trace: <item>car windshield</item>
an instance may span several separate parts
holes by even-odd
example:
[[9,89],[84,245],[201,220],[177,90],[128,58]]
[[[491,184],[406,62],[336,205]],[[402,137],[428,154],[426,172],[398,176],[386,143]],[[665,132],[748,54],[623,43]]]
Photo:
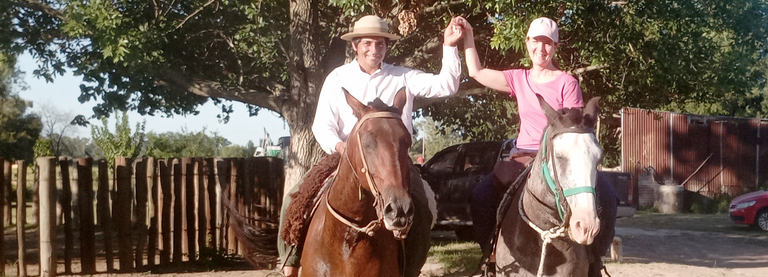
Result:
[[449,173],[453,172],[457,157],[458,153],[457,151],[450,151],[452,152],[442,153],[442,155],[436,156],[432,159],[435,160],[428,166],[427,171],[430,174],[442,174]]

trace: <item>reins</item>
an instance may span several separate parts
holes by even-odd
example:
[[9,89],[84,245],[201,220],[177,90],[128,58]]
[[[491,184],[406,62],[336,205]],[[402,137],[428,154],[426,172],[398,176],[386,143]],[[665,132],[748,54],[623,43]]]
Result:
[[[384,209],[379,208],[375,209],[377,214],[377,219],[373,220],[364,226],[351,222],[343,216],[335,209],[331,206],[326,196],[326,204],[328,209],[334,217],[342,223],[359,232],[367,234],[369,236],[373,236],[374,232],[382,226],[383,215],[380,212]],[[377,207],[384,204],[381,198],[381,194],[370,173],[363,149],[362,147],[358,147],[363,165],[363,166],[360,170],[365,176],[365,178],[374,197],[373,207]],[[374,118],[393,118],[400,119],[400,116],[391,112],[374,112],[363,116],[357,123],[354,132],[357,138],[358,142],[360,142],[360,135],[359,130],[363,123],[369,119]],[[358,183],[358,196],[359,200],[362,200],[362,188],[361,179],[357,173],[349,157],[348,151],[345,151],[343,154],[353,173]]]

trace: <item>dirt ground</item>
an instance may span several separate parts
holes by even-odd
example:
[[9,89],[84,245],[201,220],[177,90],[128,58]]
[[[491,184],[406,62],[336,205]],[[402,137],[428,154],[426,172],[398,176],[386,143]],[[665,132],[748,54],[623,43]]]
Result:
[[[768,271],[768,237],[762,236],[739,235],[711,232],[704,232],[616,227],[616,235],[622,239],[623,251],[623,262],[607,262],[606,266],[610,276],[744,276],[765,276]],[[169,269],[167,273],[98,274],[93,276],[111,276],[116,275],[131,276],[216,277],[220,276],[233,277],[241,276],[258,277],[265,277],[274,272],[270,270],[247,270],[241,265],[221,271],[189,272],[190,268],[182,266],[177,270]],[[424,267],[422,276],[457,276],[443,273],[441,265],[428,263]],[[38,275],[36,260],[28,257],[29,261],[35,263],[28,266],[28,276]],[[6,264],[6,276],[18,275],[14,264]],[[99,263],[99,271],[104,272],[105,263]],[[75,263],[72,271],[79,272],[79,266]],[[63,264],[58,271],[63,273]]]

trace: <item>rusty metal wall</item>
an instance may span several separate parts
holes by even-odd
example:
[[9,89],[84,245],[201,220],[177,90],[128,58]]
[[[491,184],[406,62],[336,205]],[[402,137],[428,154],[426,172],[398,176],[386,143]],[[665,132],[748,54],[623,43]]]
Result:
[[[753,191],[768,180],[768,121],[757,119],[726,117],[717,117],[645,110],[625,107],[622,111],[622,169],[633,174],[633,183],[637,184],[637,178],[646,168],[653,168],[655,172],[655,180],[662,182],[668,180],[677,183],[683,183],[687,190],[710,196],[720,193],[735,195],[748,191]],[[635,187],[634,199],[637,204],[637,187]]]

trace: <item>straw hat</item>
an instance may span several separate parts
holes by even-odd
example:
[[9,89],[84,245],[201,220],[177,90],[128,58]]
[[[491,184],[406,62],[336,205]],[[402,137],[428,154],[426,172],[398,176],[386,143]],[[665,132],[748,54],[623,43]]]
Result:
[[348,41],[358,37],[373,36],[384,37],[391,40],[396,40],[401,38],[400,36],[393,34],[389,33],[388,26],[387,22],[377,16],[373,15],[369,15],[361,18],[355,22],[352,31],[341,36],[341,39]]

